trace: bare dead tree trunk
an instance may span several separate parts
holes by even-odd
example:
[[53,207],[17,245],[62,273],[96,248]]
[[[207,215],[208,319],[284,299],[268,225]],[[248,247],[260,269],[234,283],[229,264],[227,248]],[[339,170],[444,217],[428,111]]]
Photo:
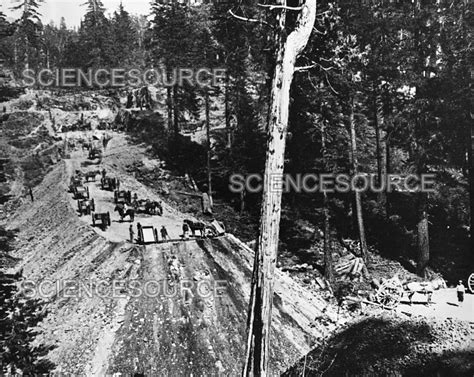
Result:
[[[362,258],[367,262],[367,244],[366,240],[362,209],[362,204],[361,195],[360,191],[355,190],[355,207],[359,238]],[[356,135],[355,127],[354,110],[354,100],[355,99],[351,98],[350,105],[349,124],[350,128],[351,150],[352,172],[355,176],[358,172],[357,142]]]
[[232,134],[230,120],[230,104],[229,106],[230,98],[229,91],[230,91],[229,87],[230,81],[230,76],[227,70],[226,69],[225,88],[224,100],[225,104],[225,121],[226,131],[227,143],[226,147],[230,149],[232,148]]
[[[286,37],[286,10],[282,9],[278,19],[279,25],[277,35],[277,59],[272,83],[271,102],[271,114],[268,126],[268,136],[259,233],[255,254],[248,321],[248,335],[245,364],[243,372],[243,376],[268,376],[272,374],[269,368],[269,351],[274,282],[274,273],[276,266],[281,210],[282,184],[289,109],[290,89],[295,69],[296,59],[305,47],[309,39],[314,25],[316,13],[316,0],[306,0],[298,16],[295,29]],[[279,4],[287,4],[284,0]]]
[[206,147],[207,169],[208,191],[211,207],[212,208],[212,184],[211,161],[211,151],[210,128],[210,104],[209,91],[207,88],[205,91],[205,107],[206,129],[206,138],[207,136],[206,143],[207,141]]
[[167,87],[167,107],[168,127],[168,132],[172,132],[171,131],[173,128],[173,104],[172,93],[172,89],[171,87]]

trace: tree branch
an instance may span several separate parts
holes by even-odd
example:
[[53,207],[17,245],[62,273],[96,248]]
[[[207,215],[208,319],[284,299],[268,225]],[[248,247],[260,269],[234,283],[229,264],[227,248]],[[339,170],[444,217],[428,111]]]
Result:
[[247,18],[248,17],[239,16],[234,13],[233,13],[231,9],[228,10],[230,11],[228,11],[230,15],[239,20],[241,20],[247,22],[258,23],[266,25],[272,28],[273,28],[273,26],[267,22],[263,20]]
[[257,5],[261,7],[268,8],[269,10],[280,9],[296,11],[299,11],[303,9],[303,6],[295,7],[288,6],[282,5],[274,5],[259,4]]
[[312,65],[297,67],[295,67],[295,72],[297,72],[306,71],[316,67],[318,67],[327,72],[331,70],[335,67],[331,67],[327,68],[321,65],[320,63],[312,62],[313,63]]

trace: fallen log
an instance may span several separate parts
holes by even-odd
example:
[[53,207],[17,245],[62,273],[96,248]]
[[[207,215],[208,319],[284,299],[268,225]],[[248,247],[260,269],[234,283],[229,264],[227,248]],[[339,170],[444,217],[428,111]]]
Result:
[[366,300],[351,296],[349,296],[345,298],[345,300],[355,302],[363,303],[380,307],[384,309],[391,310],[395,309],[393,308],[391,308],[379,303],[374,302]]
[[173,191],[177,194],[185,195],[188,196],[201,198],[201,195],[199,194],[186,192],[178,190]]

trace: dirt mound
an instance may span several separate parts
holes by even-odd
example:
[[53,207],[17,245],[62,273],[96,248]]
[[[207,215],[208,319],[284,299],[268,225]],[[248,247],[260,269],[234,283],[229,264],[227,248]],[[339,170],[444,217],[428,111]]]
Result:
[[[36,202],[25,201],[9,220],[8,228],[20,228],[15,256],[23,258],[16,269],[22,268],[31,292],[43,293],[49,314],[40,326],[40,335],[36,342],[55,347],[48,356],[62,372],[103,374],[115,372],[180,375],[234,375],[240,372],[245,343],[246,318],[253,256],[249,248],[231,235],[213,240],[185,241],[147,246],[139,246],[125,241],[127,224],[113,223],[111,235],[91,228],[88,219],[78,217],[67,189],[70,173],[80,162],[58,164],[35,190]],[[313,347],[317,340],[335,328],[335,310],[324,301],[296,283],[286,274],[278,270],[275,291],[275,309],[273,317],[273,330],[272,364],[276,373],[285,369]],[[109,174],[119,176],[125,186],[134,187],[140,196],[153,194],[125,173],[125,167],[139,153],[115,138],[103,163]],[[166,205],[163,220],[178,224],[186,216]],[[110,197],[97,198],[101,206],[109,206]]]
[[348,373],[352,376],[383,375],[418,376],[471,376],[474,371],[474,349],[471,342],[471,330],[468,323],[449,319],[434,321],[420,317],[406,320],[387,315],[376,317],[366,318],[347,325],[308,354],[299,363],[284,374],[284,376],[319,375],[323,373],[327,376],[340,376]]

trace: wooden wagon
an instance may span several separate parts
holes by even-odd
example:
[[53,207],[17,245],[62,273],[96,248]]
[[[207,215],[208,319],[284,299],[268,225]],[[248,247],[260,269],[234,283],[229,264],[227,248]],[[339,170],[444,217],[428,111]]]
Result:
[[468,279],[468,287],[471,293],[474,293],[474,273],[471,273]]
[[89,199],[89,191],[88,187],[82,186],[77,186],[73,188],[74,199]]
[[131,191],[129,191],[121,190],[123,191],[117,190],[115,191],[114,192],[114,201],[116,204],[120,204],[131,203],[131,197],[132,199]]
[[109,212],[103,213],[96,213],[92,212],[91,214],[92,220],[92,224],[94,227],[96,226],[100,227],[103,231],[105,231],[107,227],[111,225],[111,221],[110,214]]
[[101,180],[101,189],[104,190],[111,191],[118,190],[120,183],[118,179],[116,178],[107,177],[103,177]]
[[375,297],[377,302],[385,308],[389,309],[393,309],[397,307],[403,295],[404,291],[402,284],[398,278],[386,279],[378,288]]
[[136,213],[147,213],[147,200],[145,199],[141,199],[140,200],[136,200],[132,203],[134,210],[135,208]]
[[78,202],[78,210],[80,215],[88,215],[95,211],[95,206],[94,199],[80,199],[76,202]]
[[426,281],[418,282],[416,281],[403,284],[397,276],[394,276],[393,278],[385,280],[378,288],[376,294],[376,301],[385,307],[385,308],[392,309],[399,305],[402,298],[412,304],[414,294],[420,294],[427,298],[425,304],[429,305],[434,291],[443,288],[447,288],[446,283],[443,278],[438,278],[431,281]]
[[[199,221],[195,222],[191,220],[187,219],[182,222],[186,224],[191,232],[191,236],[196,237],[196,231],[199,231],[201,238],[208,238],[217,236],[225,233],[225,230],[223,230],[222,224],[217,223],[215,224],[208,225],[203,222]],[[217,229],[215,225],[218,225]]]
[[91,181],[95,182],[96,178],[96,176],[100,174],[100,171],[89,171],[84,174],[85,181],[87,182]]
[[69,192],[73,193],[75,188],[83,185],[83,181],[81,176],[75,176],[71,178],[69,186]]

